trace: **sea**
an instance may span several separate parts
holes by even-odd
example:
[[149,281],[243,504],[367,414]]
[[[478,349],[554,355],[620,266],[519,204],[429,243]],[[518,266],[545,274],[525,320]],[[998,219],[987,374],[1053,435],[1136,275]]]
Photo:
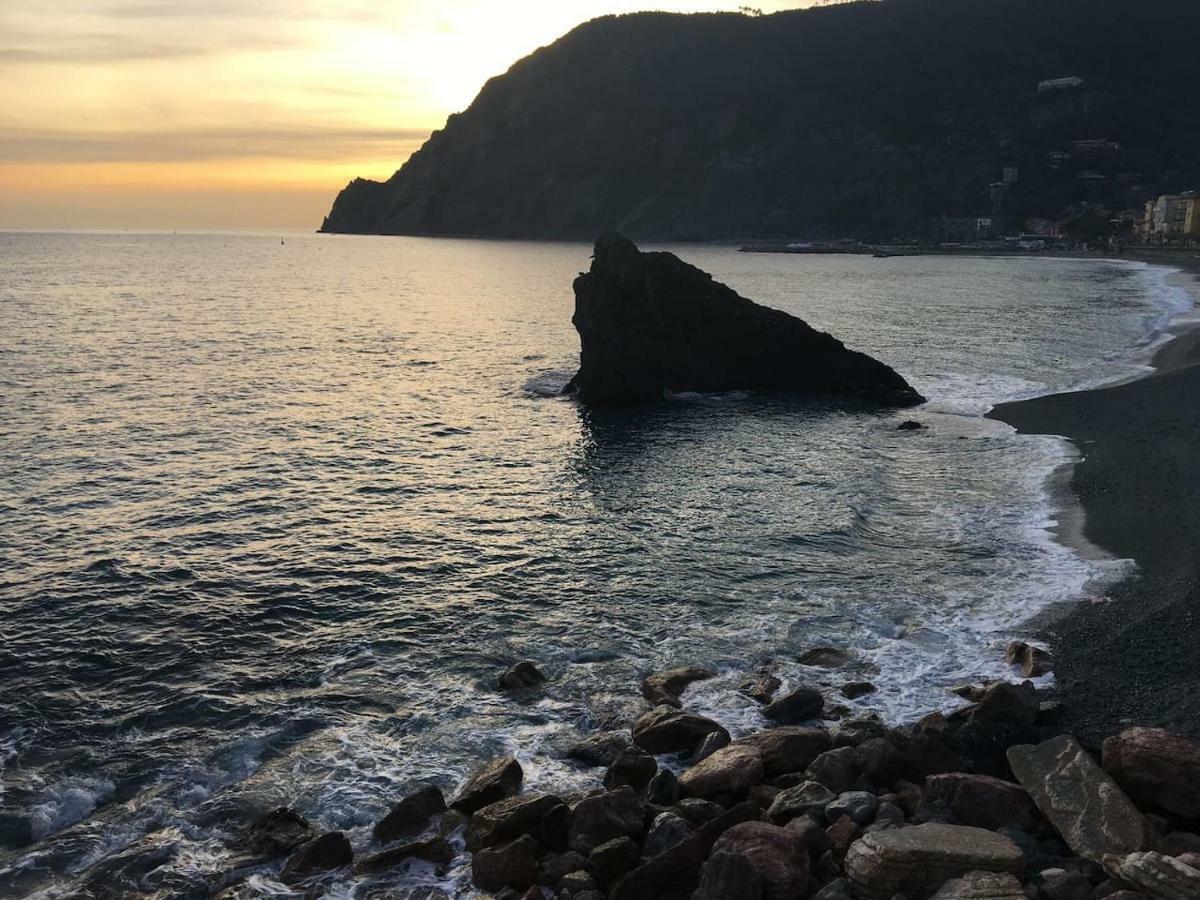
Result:
[[[789,684],[820,681],[849,715],[875,713],[896,724],[961,703],[948,689],[962,682],[1013,676],[1002,650],[1050,608],[1097,600],[1130,565],[1056,539],[1068,503],[1052,477],[1081,452],[1055,437],[1023,436],[984,415],[994,404],[1136,376],[1192,301],[1163,268],[1101,260],[748,254],[715,245],[665,247],[756,301],[791,312],[897,368],[930,402],[914,410],[880,411],[745,393],[676,396],[651,408],[595,413],[558,394],[578,363],[571,280],[590,265],[587,244],[276,234],[3,233],[0,245],[0,897],[206,897],[235,880],[249,896],[287,896],[271,868],[240,868],[236,831],[254,813],[285,804],[369,852],[371,826],[412,783],[433,780],[450,793],[480,761],[511,752],[524,762],[527,788],[566,791],[595,786],[600,773],[568,762],[563,749],[598,729],[626,726],[643,708],[639,680],[659,668],[699,663],[720,673],[690,690],[685,702],[740,734],[764,725],[758,706],[736,690],[745,675],[765,667]],[[442,870],[417,862],[372,879],[335,876],[315,894],[349,899],[434,884],[452,896],[470,895],[463,861]],[[518,697],[497,690],[497,673],[528,658],[549,677],[544,689]],[[808,669],[798,659],[823,645],[854,654],[846,670]],[[852,701],[837,696],[843,681],[869,681],[879,690]]]

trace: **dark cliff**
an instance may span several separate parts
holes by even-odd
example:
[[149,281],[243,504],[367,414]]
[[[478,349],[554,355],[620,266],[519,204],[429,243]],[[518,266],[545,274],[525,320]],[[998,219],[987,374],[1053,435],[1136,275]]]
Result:
[[[988,185],[1001,179],[1002,167],[1016,167],[1017,180],[1003,198],[1004,213],[1055,218],[1083,200],[1122,210],[1159,191],[1193,188],[1200,180],[1200,51],[1200,3],[1183,0],[881,0],[764,16],[641,14],[602,18],[581,26],[488,82],[466,112],[455,115],[386,183],[355,180],[338,197],[322,229],[334,232],[584,238],[612,229],[637,237],[696,239],[835,234],[882,236],[917,233],[943,217],[985,215],[996,209]],[[1038,92],[1039,81],[1068,76],[1083,78],[1081,86]]]
[[591,269],[576,279],[574,323],[581,338],[580,370],[567,389],[586,403],[598,406],[630,405],[662,400],[667,392],[758,390],[853,400],[888,406],[914,406],[924,399],[890,367],[862,353],[847,349],[841,342],[789,314],[754,303],[669,252],[641,252],[631,241],[611,233],[596,241]]

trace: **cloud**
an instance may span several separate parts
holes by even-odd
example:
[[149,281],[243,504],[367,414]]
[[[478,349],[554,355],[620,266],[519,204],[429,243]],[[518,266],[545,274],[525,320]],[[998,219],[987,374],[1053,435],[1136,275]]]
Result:
[[81,133],[32,130],[8,134],[0,146],[0,163],[172,163],[230,159],[263,159],[321,161],[399,156],[403,148],[428,137],[429,130],[412,128],[331,128],[318,126],[278,125],[274,126],[208,129],[190,129],[166,132],[130,131],[111,133]]

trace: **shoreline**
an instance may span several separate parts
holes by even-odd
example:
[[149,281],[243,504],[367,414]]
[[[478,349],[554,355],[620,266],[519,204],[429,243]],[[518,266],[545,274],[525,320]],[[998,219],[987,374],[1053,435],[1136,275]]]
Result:
[[[1000,404],[986,414],[1027,434],[1056,435],[1069,441],[1079,458],[1051,477],[1067,481],[1077,509],[1065,509],[1055,537],[1085,557],[1099,550],[1117,559],[1132,559],[1137,568],[1109,587],[1102,602],[1086,602],[1047,612],[1030,620],[1039,637],[1053,645],[1058,663],[1057,689],[1067,711],[1065,726],[1089,745],[1129,724],[1162,726],[1192,737],[1200,737],[1200,677],[1194,669],[1194,642],[1200,635],[1200,528],[1196,527],[1200,488],[1192,470],[1200,455],[1200,410],[1187,402],[1200,391],[1200,322],[1184,322],[1171,327],[1172,337],[1154,351],[1148,373],[1095,388]],[[1180,267],[1186,276],[1200,281],[1200,262],[1175,258],[1137,260]]]

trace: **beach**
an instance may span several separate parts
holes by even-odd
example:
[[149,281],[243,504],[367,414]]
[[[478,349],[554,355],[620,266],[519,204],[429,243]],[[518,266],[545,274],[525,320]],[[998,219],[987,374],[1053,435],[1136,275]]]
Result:
[[[1135,560],[1138,570],[1108,590],[1103,602],[1081,604],[1043,626],[1043,637],[1056,648],[1058,689],[1066,708],[1066,727],[1090,744],[1128,724],[1158,725],[1194,737],[1200,734],[1200,680],[1195,667],[1200,591],[1200,483],[1195,474],[1200,452],[1200,329],[1188,326],[1154,355],[1154,373],[1138,380],[1094,390],[1059,394],[997,406],[990,415],[1026,433],[1059,435],[1070,439],[1081,455],[1069,482],[1084,511],[1082,538],[1114,556]],[[1148,261],[1176,264],[1195,277],[1200,265],[1184,258],[1154,259]]]

